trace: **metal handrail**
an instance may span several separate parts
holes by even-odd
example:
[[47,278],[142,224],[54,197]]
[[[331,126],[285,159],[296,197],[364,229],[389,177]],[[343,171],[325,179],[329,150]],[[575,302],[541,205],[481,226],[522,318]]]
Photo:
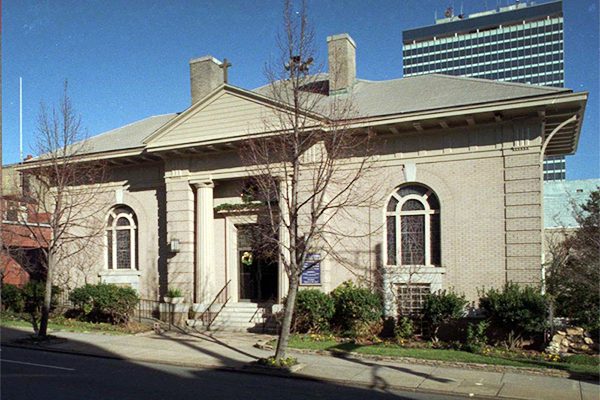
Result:
[[[259,312],[263,312],[263,307],[257,306],[257,308],[255,312],[253,314],[248,321],[249,322],[253,322],[254,318],[256,317]],[[264,323],[264,315],[263,318],[262,316]]]
[[[214,321],[218,315],[226,305],[230,298],[228,295],[228,286],[231,281],[230,279],[218,293],[210,304],[207,308],[201,315],[199,319],[204,323],[208,329],[210,326]],[[219,300],[223,293],[225,294],[225,299],[222,303],[221,307],[218,311],[213,313],[210,310],[215,303]],[[207,319],[207,321],[204,320]]]

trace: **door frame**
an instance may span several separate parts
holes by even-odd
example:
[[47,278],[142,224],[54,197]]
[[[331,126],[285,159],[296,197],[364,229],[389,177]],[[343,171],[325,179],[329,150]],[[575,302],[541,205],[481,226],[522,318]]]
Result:
[[[230,279],[229,290],[230,302],[240,302],[240,277],[238,249],[237,241],[238,225],[258,224],[258,216],[255,214],[249,214],[241,215],[225,215],[225,225],[226,261],[227,275]],[[276,299],[278,303],[281,302],[282,294],[282,282],[285,272],[282,268],[282,263],[278,261],[278,282],[276,290]]]

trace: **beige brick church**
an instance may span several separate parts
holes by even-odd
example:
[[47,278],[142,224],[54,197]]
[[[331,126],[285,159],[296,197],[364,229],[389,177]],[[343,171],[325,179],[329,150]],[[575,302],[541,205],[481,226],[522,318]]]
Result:
[[[415,298],[430,291],[453,288],[475,302],[478,289],[502,286],[507,280],[527,284],[542,283],[542,155],[566,155],[575,153],[588,94],[565,89],[438,75],[428,75],[378,82],[362,80],[356,77],[355,43],[347,33],[328,37],[330,71],[340,71],[320,76],[325,92],[315,93],[326,100],[341,96],[352,96],[363,128],[368,128],[380,141],[377,165],[381,172],[381,192],[372,195],[384,199],[377,207],[369,207],[355,217],[371,233],[367,240],[346,243],[347,251],[356,255],[358,268],[350,269],[327,257],[301,281],[304,286],[328,292],[346,280],[369,282],[380,276],[386,300],[385,310],[390,316],[396,314],[399,296]],[[278,261],[242,260],[248,245],[243,233],[257,221],[259,211],[221,206],[242,203],[241,195],[249,175],[239,156],[240,142],[254,135],[278,134],[266,131],[264,118],[278,106],[262,87],[253,91],[228,85],[225,80],[221,61],[209,56],[190,60],[192,104],[182,112],[151,117],[89,139],[89,157],[107,159],[113,173],[108,185],[112,206],[104,211],[107,220],[104,256],[96,261],[95,280],[132,286],[146,299],[161,300],[169,289],[180,289],[197,312],[202,312],[225,286],[230,304],[280,302],[286,293],[287,277]],[[419,226],[419,250],[405,249],[405,226]]]

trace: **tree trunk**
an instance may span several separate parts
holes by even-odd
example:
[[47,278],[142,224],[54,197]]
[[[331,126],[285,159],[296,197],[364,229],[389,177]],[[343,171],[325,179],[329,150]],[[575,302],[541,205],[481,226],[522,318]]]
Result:
[[279,339],[275,355],[275,359],[278,360],[284,359],[286,355],[287,345],[289,340],[292,320],[295,306],[295,301],[299,285],[299,280],[297,276],[293,276],[290,280],[290,284],[285,306],[281,332],[280,331]]
[[54,266],[54,262],[55,258],[51,249],[48,253],[47,273],[45,285],[45,290],[44,301],[42,307],[41,317],[38,335],[41,338],[45,338],[47,335],[47,329],[52,297],[52,286]]

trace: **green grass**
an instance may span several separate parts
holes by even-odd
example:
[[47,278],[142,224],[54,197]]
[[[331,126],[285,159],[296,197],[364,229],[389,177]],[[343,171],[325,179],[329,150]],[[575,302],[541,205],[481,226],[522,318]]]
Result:
[[[48,328],[53,331],[88,332],[112,334],[113,335],[133,334],[145,331],[151,330],[151,327],[141,324],[133,323],[128,327],[114,325],[103,323],[92,323],[69,319],[60,316],[55,318],[50,318]],[[7,312],[2,312],[0,315],[0,325],[8,327],[25,327],[32,328],[32,322],[27,319],[31,317],[25,314],[19,314]]]
[[536,368],[549,368],[572,372],[600,373],[598,358],[587,356],[573,356],[579,358],[578,362],[553,362],[520,358],[510,358],[499,355],[481,355],[457,350],[441,349],[406,348],[391,344],[387,345],[379,344],[368,344],[364,345],[351,342],[339,342],[329,339],[316,341],[303,339],[302,336],[293,336],[287,344],[291,348],[317,350],[324,350],[334,352],[349,352],[372,355],[394,357],[401,357],[452,362],[476,363],[481,364]]

